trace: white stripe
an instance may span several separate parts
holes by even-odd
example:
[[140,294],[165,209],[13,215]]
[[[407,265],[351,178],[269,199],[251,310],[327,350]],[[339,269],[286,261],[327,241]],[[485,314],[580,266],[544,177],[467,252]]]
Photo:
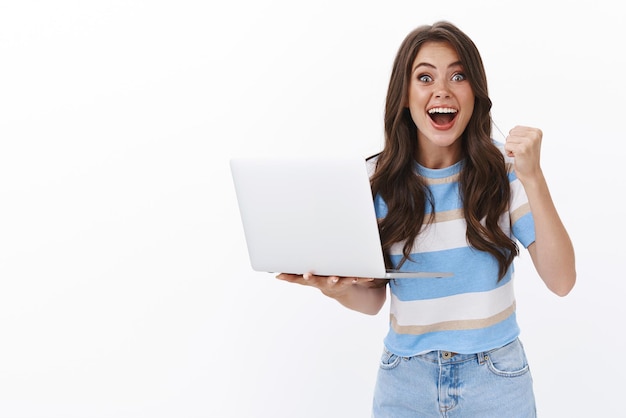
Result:
[[511,235],[511,229],[510,224],[511,226],[510,213],[508,212],[504,212],[500,217],[498,223],[500,227],[505,234],[510,237]]
[[525,190],[520,180],[517,179],[510,183],[511,195],[511,200],[510,205],[509,212],[513,212],[521,206],[529,202],[528,201]]
[[505,310],[514,303],[514,296],[513,279],[495,290],[483,292],[468,293],[426,300],[408,301],[402,301],[392,294],[390,306],[391,314],[395,316],[398,324],[402,326],[425,326],[449,321],[464,320],[472,320],[489,318]]
[[[468,246],[465,235],[466,226],[465,219],[454,219],[456,220],[434,223],[429,225],[426,230],[420,233],[414,243],[411,253],[426,252],[445,250],[466,247]],[[399,243],[395,243],[391,248],[389,252],[393,255],[402,255],[403,242]]]

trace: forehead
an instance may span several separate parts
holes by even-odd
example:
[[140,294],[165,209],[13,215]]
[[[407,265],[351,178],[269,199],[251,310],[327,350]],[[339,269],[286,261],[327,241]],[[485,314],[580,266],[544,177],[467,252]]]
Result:
[[446,65],[460,61],[458,54],[452,45],[447,42],[441,41],[428,41],[421,46],[416,56],[413,64],[413,68],[422,63],[433,64],[441,64]]

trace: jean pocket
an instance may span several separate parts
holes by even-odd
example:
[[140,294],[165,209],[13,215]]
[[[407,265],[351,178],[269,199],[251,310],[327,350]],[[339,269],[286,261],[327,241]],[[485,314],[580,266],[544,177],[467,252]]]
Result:
[[389,370],[395,368],[401,362],[402,358],[392,353],[384,347],[383,353],[380,360],[380,368],[382,369]]
[[485,358],[489,369],[495,374],[500,376],[509,377],[521,376],[529,371],[529,367],[523,347],[518,339],[502,347],[486,353]]

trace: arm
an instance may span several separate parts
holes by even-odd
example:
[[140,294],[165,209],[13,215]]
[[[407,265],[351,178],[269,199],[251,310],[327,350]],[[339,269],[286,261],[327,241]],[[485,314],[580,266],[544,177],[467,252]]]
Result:
[[387,280],[360,278],[352,278],[332,276],[317,276],[310,274],[300,275],[286,274],[282,273],[277,276],[278,279],[294,283],[316,287],[325,295],[334,299],[346,307],[352,310],[371,315],[377,314],[385,303],[386,297],[386,288]]
[[515,167],[516,175],[522,183],[526,192],[535,223],[536,241],[528,247],[533,263],[539,275],[550,290],[561,297],[567,295],[573,287],[576,281],[575,256],[572,243],[555,207],[546,181],[540,166],[540,152],[542,133],[539,129],[519,126],[515,126],[510,132],[506,140],[505,149],[509,156],[515,157]]

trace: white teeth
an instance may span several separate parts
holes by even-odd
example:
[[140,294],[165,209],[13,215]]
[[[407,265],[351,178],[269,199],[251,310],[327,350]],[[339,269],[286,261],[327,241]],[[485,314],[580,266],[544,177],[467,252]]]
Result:
[[429,110],[428,111],[429,114],[440,113],[457,113],[457,111],[456,109],[448,108],[433,108]]

